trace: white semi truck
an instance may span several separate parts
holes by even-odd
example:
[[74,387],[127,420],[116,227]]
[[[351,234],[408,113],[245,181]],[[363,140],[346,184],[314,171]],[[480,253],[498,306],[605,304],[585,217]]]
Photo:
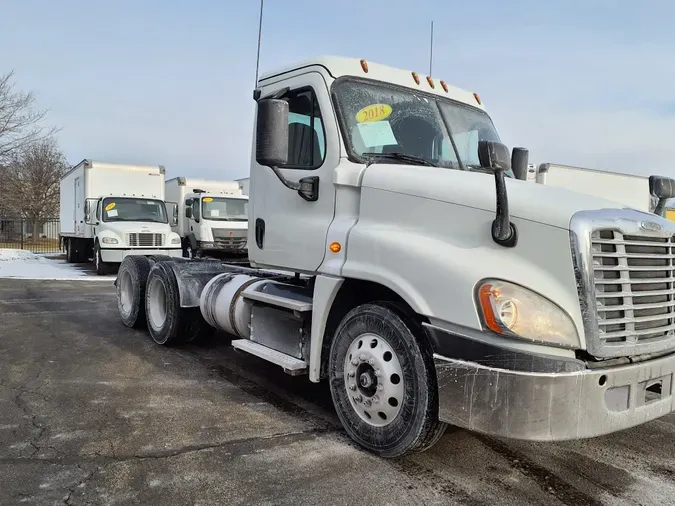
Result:
[[220,181],[178,177],[166,181],[165,192],[167,200],[178,203],[178,221],[172,228],[180,236],[184,257],[193,258],[197,256],[220,256],[224,254],[245,254],[247,246],[248,217],[247,219],[248,197],[244,195],[237,181]]
[[180,257],[182,253],[179,235],[171,231],[171,223],[176,221],[177,206],[172,205],[168,211],[164,199],[164,167],[117,164],[94,161],[85,159],[70,169],[62,178],[60,184],[60,235],[68,262],[87,262],[92,256],[98,274],[106,274],[112,265],[121,263],[124,257],[130,254],[143,255],[160,254]]
[[[675,370],[675,293],[673,273],[675,222],[588,195],[526,182],[527,150],[514,148],[510,158],[479,96],[431,78],[358,59],[324,56],[262,75],[254,92],[257,108],[250,175],[249,268],[218,262],[129,256],[123,261],[116,281],[119,315],[126,326],[147,328],[154,342],[166,346],[190,340],[206,329],[217,328],[233,335],[232,346],[278,365],[290,374],[307,374],[311,382],[328,381],[335,409],[347,433],[363,447],[383,457],[395,457],[432,447],[449,424],[497,436],[542,441],[588,438],[646,423],[673,411],[672,381]],[[654,189],[663,199],[673,195],[672,181],[663,179]]]

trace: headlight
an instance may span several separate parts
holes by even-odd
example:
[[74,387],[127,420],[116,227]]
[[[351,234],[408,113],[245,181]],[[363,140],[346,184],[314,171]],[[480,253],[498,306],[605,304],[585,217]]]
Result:
[[570,316],[554,303],[540,295],[515,284],[497,280],[488,280],[479,286],[477,294],[479,310],[484,324],[489,330],[506,337],[513,337],[542,343],[568,347],[580,347],[579,337],[575,326]]
[[171,244],[180,244],[181,240],[180,241],[180,237],[175,237],[171,239]]
[[118,240],[116,238],[108,237],[103,237],[101,240],[102,243],[107,244],[118,244]]

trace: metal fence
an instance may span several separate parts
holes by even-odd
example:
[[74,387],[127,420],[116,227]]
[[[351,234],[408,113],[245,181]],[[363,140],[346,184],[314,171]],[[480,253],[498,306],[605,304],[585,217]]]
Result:
[[38,220],[31,220],[22,218],[8,217],[0,216],[0,248],[19,249],[41,254],[62,252],[59,239],[60,225],[58,218],[50,218]]

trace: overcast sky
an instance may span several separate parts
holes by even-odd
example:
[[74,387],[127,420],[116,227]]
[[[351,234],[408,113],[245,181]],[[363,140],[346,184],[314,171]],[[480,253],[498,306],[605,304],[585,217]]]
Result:
[[[639,3],[622,0],[557,0],[497,0],[452,2],[445,0],[265,0],[261,71],[320,54],[336,54],[358,57],[427,74],[430,20],[435,22],[434,76],[480,94],[506,144],[529,147],[532,161],[561,163],[634,173],[675,176],[675,27],[675,3],[671,0],[645,0]],[[113,1],[57,0],[0,0],[0,74],[14,69],[18,87],[36,92],[39,105],[50,109],[49,120],[62,128],[58,138],[71,164],[85,158],[127,163],[165,164],[168,176],[189,175],[213,178],[246,177],[250,158],[257,31],[259,0],[117,0]]]

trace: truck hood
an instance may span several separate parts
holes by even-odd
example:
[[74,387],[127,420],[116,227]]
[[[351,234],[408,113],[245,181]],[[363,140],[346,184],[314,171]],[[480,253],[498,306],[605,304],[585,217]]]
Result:
[[[496,211],[496,194],[494,178],[492,174],[431,167],[400,165],[402,164],[373,164],[364,171],[361,185],[365,187],[441,201],[494,212]],[[511,216],[561,228],[568,229],[572,217],[577,211],[627,207],[619,203],[564,189],[551,187],[536,183],[506,178],[509,207],[509,212]]]
[[165,234],[170,232],[170,228],[169,224],[146,222],[135,222],[128,221],[124,222],[103,222],[96,228],[100,231],[106,230],[121,235],[128,233],[163,233]]

